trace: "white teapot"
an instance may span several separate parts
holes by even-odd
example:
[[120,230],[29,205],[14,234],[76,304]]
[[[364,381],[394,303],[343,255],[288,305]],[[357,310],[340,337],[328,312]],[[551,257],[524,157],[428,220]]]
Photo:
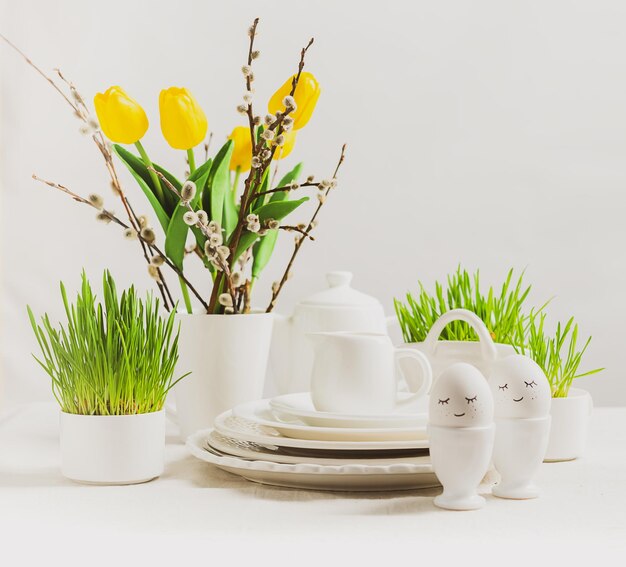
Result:
[[386,317],[382,306],[377,299],[355,290],[351,287],[352,273],[344,271],[327,272],[328,289],[316,293],[298,303],[295,307],[292,315],[288,317],[277,314],[275,319],[271,353],[271,367],[276,390],[280,394],[309,391],[314,355],[313,346],[305,334],[315,332],[348,331],[387,334],[387,324],[396,321],[394,316]]

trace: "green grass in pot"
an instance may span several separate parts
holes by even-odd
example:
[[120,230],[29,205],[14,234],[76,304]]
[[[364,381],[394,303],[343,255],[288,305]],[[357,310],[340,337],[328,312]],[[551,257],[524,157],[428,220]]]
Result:
[[177,381],[173,377],[178,355],[178,332],[174,330],[174,310],[165,318],[161,316],[159,302],[149,294],[143,301],[132,287],[118,296],[113,278],[107,270],[103,277],[103,303],[98,303],[86,276],[83,271],[81,289],[74,304],[69,303],[65,286],[60,284],[67,324],[53,327],[47,314],[43,316],[39,327],[29,306],[28,311],[31,324],[42,352],[42,357],[36,359],[52,380],[52,390],[64,413],[86,415],[128,415],[154,412],[162,410],[168,392]]
[[[524,313],[523,307],[532,286],[523,286],[523,271],[516,281],[513,280],[514,269],[510,270],[499,291],[490,286],[486,294],[481,290],[480,275],[478,270],[472,275],[460,267],[447,277],[447,286],[436,281],[434,294],[429,293],[420,280],[419,293],[415,296],[408,292],[406,296],[406,303],[394,299],[395,310],[403,333],[404,342],[423,342],[434,322],[443,314],[453,309],[461,308],[471,311],[482,319],[495,342],[510,344],[515,340],[519,326],[527,317]],[[462,321],[454,321],[445,328],[440,336],[441,340],[476,341],[478,337],[468,324]]]
[[581,372],[579,368],[583,357],[591,341],[591,335],[580,349],[578,345],[578,326],[572,316],[564,326],[559,321],[554,336],[549,336],[545,330],[545,321],[546,315],[542,313],[531,313],[526,322],[520,322],[518,329],[518,336],[524,337],[524,341],[518,341],[517,351],[533,359],[544,371],[549,381],[553,397],[567,397],[570,388],[574,379],[595,374],[605,369],[597,368],[589,371]]

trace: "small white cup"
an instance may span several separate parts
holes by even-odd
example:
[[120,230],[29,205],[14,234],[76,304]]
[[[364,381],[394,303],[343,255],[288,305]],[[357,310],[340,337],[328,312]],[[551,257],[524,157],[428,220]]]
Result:
[[[411,348],[395,348],[387,335],[370,333],[334,332],[319,332],[306,335],[313,341],[315,354],[311,380],[311,393],[313,404],[318,411],[356,415],[379,415],[392,413],[400,407],[412,404],[429,391],[432,383],[432,372],[427,356]],[[400,371],[414,394],[401,400],[398,397],[398,385],[396,369]],[[405,363],[401,370],[397,362],[405,357],[414,361],[418,371],[405,376],[403,372],[409,366]],[[420,376],[422,380],[415,380],[416,376]]]

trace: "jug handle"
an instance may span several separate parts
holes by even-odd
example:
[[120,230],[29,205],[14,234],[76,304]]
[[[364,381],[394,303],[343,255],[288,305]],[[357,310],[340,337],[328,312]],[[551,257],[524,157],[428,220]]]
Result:
[[397,366],[402,376],[410,387],[412,380],[407,379],[399,366],[398,362],[403,358],[410,358],[416,361],[421,370],[422,382],[415,392],[414,390],[411,396],[403,400],[396,400],[396,407],[401,407],[409,405],[415,402],[415,401],[429,392],[431,387],[433,378],[432,373],[432,369],[427,357],[421,352],[409,347],[395,348],[394,354]]
[[482,355],[484,360],[489,361],[495,361],[497,357],[497,350],[490,334],[484,323],[477,315],[470,311],[465,309],[454,309],[443,314],[433,325],[424,341],[424,349],[430,356],[434,356],[436,351],[439,337],[446,326],[453,321],[464,321],[475,331],[478,336]]

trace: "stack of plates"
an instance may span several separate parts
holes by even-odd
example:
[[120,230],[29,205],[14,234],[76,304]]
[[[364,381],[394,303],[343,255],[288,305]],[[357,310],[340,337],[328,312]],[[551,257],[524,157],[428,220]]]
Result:
[[187,444],[193,455],[222,469],[255,482],[297,488],[350,491],[399,490],[439,486],[431,466],[426,435],[426,414],[407,411],[385,416],[352,416],[315,411],[308,393],[281,396],[270,400],[261,400],[241,405],[221,415],[215,420],[214,429],[197,432],[188,439]]

